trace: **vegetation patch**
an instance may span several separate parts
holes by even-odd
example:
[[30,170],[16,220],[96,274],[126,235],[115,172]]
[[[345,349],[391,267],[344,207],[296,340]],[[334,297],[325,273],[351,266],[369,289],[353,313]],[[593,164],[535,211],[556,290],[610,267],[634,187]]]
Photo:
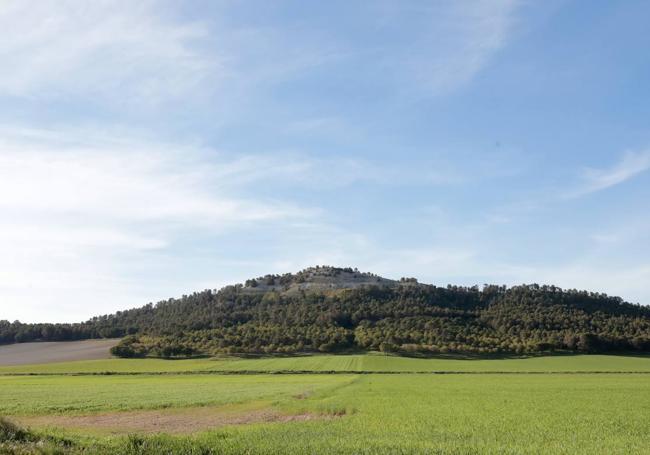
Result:
[[66,453],[74,446],[71,440],[54,435],[40,434],[27,429],[4,417],[0,417],[0,454],[51,454]]
[[18,425],[12,421],[2,417],[0,417],[0,442],[4,443],[9,442],[22,442],[30,440],[34,438],[32,434]]

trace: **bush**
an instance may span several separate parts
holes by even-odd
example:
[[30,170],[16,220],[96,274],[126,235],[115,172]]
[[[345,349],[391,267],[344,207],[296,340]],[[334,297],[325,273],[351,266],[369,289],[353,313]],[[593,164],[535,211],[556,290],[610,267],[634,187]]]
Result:
[[380,351],[386,353],[395,352],[399,351],[399,347],[396,345],[390,342],[381,342],[379,346]]
[[136,336],[130,335],[121,340],[118,345],[115,346],[110,349],[110,353],[113,355],[124,358],[133,358],[144,357],[146,353],[144,350],[140,349],[139,340]]
[[32,438],[30,433],[13,422],[5,418],[0,417],[0,443],[7,442],[21,442],[31,440]]

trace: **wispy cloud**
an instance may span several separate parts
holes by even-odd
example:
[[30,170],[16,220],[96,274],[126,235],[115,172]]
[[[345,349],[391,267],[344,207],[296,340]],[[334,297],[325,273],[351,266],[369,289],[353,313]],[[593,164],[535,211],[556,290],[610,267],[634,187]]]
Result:
[[[435,92],[447,91],[452,90],[466,83],[474,77],[507,42],[515,20],[515,13],[520,2],[515,0],[485,1],[481,0],[467,4],[457,2],[450,14],[449,26],[444,21],[438,21],[434,27],[442,32],[432,37],[432,41],[439,40],[448,43],[446,50],[421,67],[419,77]],[[447,25],[452,30],[446,30]]]
[[589,168],[584,171],[581,186],[567,195],[569,197],[578,197],[606,189],[622,183],[650,169],[650,149],[636,152],[626,152],[621,160],[612,167],[605,169],[597,169]]
[[137,139],[106,142],[88,137],[88,132],[68,132],[71,136],[86,138],[77,144],[69,144],[63,136],[44,139],[38,135],[6,138],[0,144],[0,206],[7,210],[31,211],[41,214],[76,214],[98,216],[131,221],[163,221],[226,227],[231,222],[254,221],[296,215],[301,212],[271,201],[260,202],[237,198],[227,187],[236,185],[239,180],[250,181],[257,173],[253,162],[247,167],[236,161],[220,158],[218,153],[179,145],[141,141]]
[[[110,136],[81,130],[59,132],[3,129],[0,135],[0,291],[5,312],[10,310],[4,304],[19,308],[22,303],[30,303],[32,319],[75,319],[179,293],[179,281],[170,278],[168,271],[157,277],[155,270],[167,264],[178,273],[188,239],[209,239],[235,230],[242,232],[262,224],[267,228],[273,225],[311,219],[318,210],[263,196],[246,197],[239,193],[239,179],[250,182],[249,169],[215,151],[121,136],[114,141]],[[199,253],[209,246],[190,242]],[[177,259],[172,252],[181,249],[181,253]],[[93,311],[84,310],[91,301]]]
[[[380,72],[384,82],[437,95],[452,92],[472,79],[509,40],[520,1],[514,0],[455,2],[406,7],[359,5],[357,13],[367,20],[364,33],[376,33],[373,46],[360,45],[356,29],[337,34],[303,24],[280,27],[272,22],[244,25],[228,20],[232,5],[224,4],[216,7],[219,17],[208,22],[189,20],[172,4],[151,0],[134,3],[123,0],[93,2],[44,0],[34,4],[13,0],[0,2],[0,29],[8,39],[0,40],[0,95],[52,100],[70,99],[130,106],[156,106],[165,101],[183,102],[220,99],[214,111],[226,110],[232,116],[244,100],[251,101],[262,88],[334,69],[343,74],[358,74],[351,82],[363,87]],[[407,15],[403,19],[418,25],[400,40],[386,40],[394,16]],[[371,31],[373,24],[379,24],[379,32]]]
[[476,0],[464,2],[416,3],[383,4],[386,27],[390,22],[399,23],[394,17],[407,14],[410,22],[421,26],[414,27],[410,42],[406,45],[401,44],[401,57],[396,60],[386,61],[387,70],[392,72],[399,71],[401,79],[408,78],[416,82],[416,87],[434,95],[443,95],[453,92],[473,79],[508,42],[516,23],[518,9],[521,3],[517,0]]
[[137,102],[156,103],[164,99],[186,96],[209,76],[213,86],[218,78],[221,64],[218,56],[206,54],[197,44],[209,37],[206,28],[201,24],[175,21],[165,16],[161,5],[149,0],[136,3],[122,0],[90,2],[44,0],[32,5],[18,0],[7,0],[0,3],[0,28],[5,39],[0,39],[0,62],[4,69],[0,74],[0,94],[38,98],[54,98],[76,94],[124,103]]

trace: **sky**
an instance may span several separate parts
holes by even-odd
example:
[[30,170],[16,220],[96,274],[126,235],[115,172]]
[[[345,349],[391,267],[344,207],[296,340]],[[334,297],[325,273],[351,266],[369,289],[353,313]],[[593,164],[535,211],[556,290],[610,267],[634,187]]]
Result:
[[436,285],[545,283],[618,295],[633,303],[650,304],[650,57],[650,3],[640,0],[622,2],[553,0],[381,1],[120,1],[0,0],[0,319],[28,322],[73,322],[270,273],[294,272],[312,265],[350,266],[396,279],[405,276]]

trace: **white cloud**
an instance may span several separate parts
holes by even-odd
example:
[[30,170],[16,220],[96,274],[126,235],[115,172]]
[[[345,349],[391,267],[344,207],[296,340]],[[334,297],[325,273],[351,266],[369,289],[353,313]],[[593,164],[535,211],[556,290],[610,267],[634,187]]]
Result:
[[209,56],[194,44],[208,38],[207,30],[201,24],[173,22],[164,17],[162,5],[152,1],[96,1],[92,2],[47,0],[31,3],[15,0],[5,0],[0,5],[0,27],[4,38],[0,40],[0,93],[35,98],[49,98],[74,94],[123,102],[156,103],[164,99],[186,95],[209,76],[213,85],[220,69],[220,62],[213,56]]
[[[97,313],[145,303],[152,299],[170,297],[188,289],[166,271],[156,277],[156,269],[171,261],[175,271],[180,265],[166,251],[183,245],[187,238],[200,238],[234,230],[243,230],[261,223],[267,225],[311,218],[317,212],[288,203],[259,196],[253,199],[238,195],[239,180],[250,181],[248,173],[255,174],[255,162],[246,167],[213,151],[127,138],[116,140],[87,131],[51,132],[3,129],[0,135],[0,276],[1,318],[20,313],[33,320],[81,319]],[[193,242],[191,248],[201,250],[201,246]]]
[[252,221],[294,215],[298,212],[280,205],[241,200],[225,194],[221,177],[235,173],[247,180],[247,173],[256,173],[255,163],[251,161],[249,169],[228,161],[210,163],[201,159],[201,151],[179,148],[163,144],[150,144],[137,142],[121,144],[93,144],[92,139],[87,143],[74,146],[49,142],[0,142],[0,207],[6,210],[32,211],[39,214],[77,214],[129,221],[172,221],[222,226],[231,222]]
[[577,197],[606,189],[613,186],[621,184],[650,169],[650,150],[645,150],[636,152],[626,152],[618,163],[611,167],[606,169],[596,169],[590,168],[585,170],[583,176],[583,182],[580,188],[568,195],[570,197]]
[[[387,40],[384,33],[376,35],[372,47],[359,41],[356,29],[348,36],[304,24],[296,25],[290,22],[281,26],[273,23],[238,24],[228,20],[232,5],[218,5],[215,14],[204,22],[190,21],[183,17],[176,5],[153,0],[134,2],[124,0],[84,2],[47,0],[31,3],[15,0],[0,1],[0,28],[5,38],[0,40],[0,94],[39,99],[67,99],[78,96],[85,103],[92,102],[134,106],[157,106],[164,101],[187,103],[193,100],[214,100],[213,93],[219,96],[214,108],[216,123],[225,121],[253,99],[259,90],[325,68],[345,74],[358,73],[357,84],[366,84],[368,77],[397,75],[398,86],[416,86],[434,94],[448,93],[469,82],[507,42],[512,31],[519,0],[454,2],[443,4],[411,6],[388,6],[362,5],[357,13],[369,22],[361,24],[362,33],[375,33],[375,24],[384,20],[389,23],[396,14],[408,14],[407,20],[415,24],[406,40]],[[299,129],[323,125],[296,124]],[[359,66],[367,68],[371,74],[359,70]]]
[[475,169],[466,165],[461,171],[446,160],[430,158],[416,164],[402,164],[396,160],[390,166],[386,166],[377,161],[334,154],[324,157],[310,153],[277,151],[272,153],[248,154],[231,161],[228,167],[217,172],[219,180],[234,184],[231,177],[235,177],[237,185],[255,181],[272,181],[281,186],[297,186],[314,189],[337,189],[359,183],[365,183],[391,186],[408,185],[453,185],[462,183],[471,178],[490,177],[489,171],[480,176],[482,169]]

